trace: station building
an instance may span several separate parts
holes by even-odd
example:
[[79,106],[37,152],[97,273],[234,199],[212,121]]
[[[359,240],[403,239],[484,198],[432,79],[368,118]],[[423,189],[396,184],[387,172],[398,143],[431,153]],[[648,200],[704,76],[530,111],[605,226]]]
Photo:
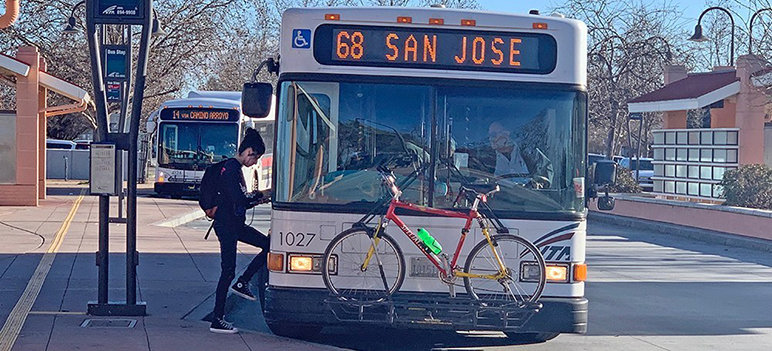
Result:
[[[772,69],[766,65],[766,61],[752,55],[746,55],[738,58],[736,67],[715,67],[711,72],[697,73],[687,73],[685,67],[676,65],[665,67],[665,87],[628,101],[629,113],[663,112],[663,129],[653,131],[654,194],[660,197],[705,202],[720,202],[721,189],[719,185],[726,171],[747,164],[766,164],[772,166],[772,98],[764,93],[764,89],[772,86]],[[688,117],[706,110],[705,114],[692,119]]]
[[[14,56],[0,54],[0,83],[15,87],[15,110],[0,110],[0,176],[0,205],[17,206],[36,206],[39,199],[46,199],[46,149],[47,117],[84,111],[92,105],[92,101],[87,91],[47,72],[46,62],[35,47],[23,47],[18,49]],[[49,91],[70,98],[72,103],[59,106],[48,106],[47,98]]]

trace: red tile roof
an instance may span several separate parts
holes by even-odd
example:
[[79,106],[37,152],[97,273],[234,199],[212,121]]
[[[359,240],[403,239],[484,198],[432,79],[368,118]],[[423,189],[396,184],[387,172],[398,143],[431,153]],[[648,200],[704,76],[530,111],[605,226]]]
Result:
[[694,99],[731,84],[740,80],[736,75],[736,70],[727,70],[718,72],[696,73],[688,74],[688,77],[672,83],[650,93],[637,97],[627,102],[634,103],[663,101],[687,99]]

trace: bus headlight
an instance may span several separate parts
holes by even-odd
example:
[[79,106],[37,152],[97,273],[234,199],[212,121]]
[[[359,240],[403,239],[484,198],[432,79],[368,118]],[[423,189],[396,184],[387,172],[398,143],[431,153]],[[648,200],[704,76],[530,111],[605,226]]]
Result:
[[568,264],[546,264],[546,277],[548,282],[568,282],[569,277],[568,272]]
[[314,265],[313,258],[309,256],[301,256],[289,255],[289,272],[308,272],[312,271]]
[[[569,282],[569,264],[551,263],[546,264],[546,269],[545,273],[547,282],[556,282],[565,283]],[[540,270],[536,262],[522,262],[520,272],[520,281],[525,282],[537,282],[539,279]]]
[[529,262],[525,261],[521,262],[520,273],[520,281],[525,282],[538,282],[540,277],[540,270],[536,262]]
[[159,172],[157,181],[158,183],[162,183],[165,182],[165,174],[163,172]]
[[[302,273],[321,274],[321,271],[323,258],[321,254],[290,254],[288,257],[288,273]],[[337,257],[333,255],[330,260],[330,274],[337,274]]]

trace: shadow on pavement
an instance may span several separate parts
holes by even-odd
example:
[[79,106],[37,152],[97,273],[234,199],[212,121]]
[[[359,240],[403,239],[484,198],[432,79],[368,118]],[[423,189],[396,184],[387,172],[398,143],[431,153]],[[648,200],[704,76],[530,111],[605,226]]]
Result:
[[[77,195],[84,189],[86,190],[86,194],[88,194],[88,188],[89,186],[87,182],[83,182],[81,183],[55,184],[51,185],[47,185],[46,190],[46,194],[49,196],[64,196]],[[156,194],[152,188],[139,187],[137,190],[137,195],[141,197],[155,197]]]
[[479,350],[488,347],[518,345],[517,341],[508,338],[501,332],[462,332],[427,330],[402,330],[375,326],[370,328],[360,327],[345,328],[341,327],[332,327],[324,329],[321,335],[306,340],[338,347],[365,351],[434,350],[448,349],[459,350]]
[[[596,221],[588,221],[588,227],[587,232],[593,235],[588,235],[588,239],[595,243],[626,243],[639,242],[705,254],[731,258],[747,262],[758,264],[772,268],[772,256],[765,252],[743,248],[701,241],[673,234],[669,234],[653,231],[642,230],[619,226]],[[595,236],[615,236],[618,238],[598,238]],[[676,261],[679,257],[671,257]]]

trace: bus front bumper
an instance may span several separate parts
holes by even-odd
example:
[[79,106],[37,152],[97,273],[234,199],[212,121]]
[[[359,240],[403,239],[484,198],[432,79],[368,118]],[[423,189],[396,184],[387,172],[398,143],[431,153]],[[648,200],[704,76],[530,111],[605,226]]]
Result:
[[154,185],[154,189],[157,194],[183,195],[188,196],[196,196],[199,194],[200,184],[196,183],[173,183],[169,182],[161,183],[156,182]]
[[[321,289],[313,289],[281,288],[268,286],[265,293],[265,318],[267,323],[309,325],[337,325],[362,322],[347,320],[341,321],[340,317],[333,313],[331,305],[325,300],[329,298],[328,291]],[[516,329],[517,332],[585,333],[587,329],[588,300],[584,298],[542,298],[540,301],[543,306],[540,311],[534,314],[521,326]],[[398,293],[399,299],[430,304],[443,304],[449,302],[450,298],[447,294],[439,293],[422,294],[412,293]],[[428,323],[402,323],[398,325],[388,322],[385,316],[381,323],[408,328],[420,328],[469,330],[468,325],[436,322]],[[506,330],[500,328],[488,326],[473,328],[479,330]],[[367,322],[380,322],[371,320]]]

